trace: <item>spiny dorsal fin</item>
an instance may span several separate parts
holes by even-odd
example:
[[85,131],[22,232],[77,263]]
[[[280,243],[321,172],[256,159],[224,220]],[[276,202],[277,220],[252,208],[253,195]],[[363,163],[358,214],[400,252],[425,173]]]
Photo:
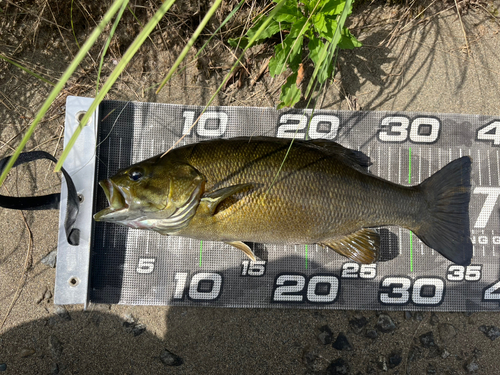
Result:
[[251,184],[239,184],[219,189],[209,193],[205,193],[201,199],[201,203],[205,203],[207,208],[208,208],[209,214],[213,215],[218,205],[225,199],[235,194],[240,192],[245,189],[250,188],[254,185]]
[[368,264],[375,262],[379,259],[380,241],[380,236],[374,229],[362,229],[342,238],[328,242],[319,243],[323,246],[327,246],[342,255],[359,263]]
[[225,242],[225,243],[235,247],[240,250],[244,252],[252,261],[256,261],[256,258],[253,252],[248,245],[240,241],[234,241],[230,242]]
[[368,172],[368,167],[372,164],[369,157],[363,153],[363,152],[347,148],[333,141],[325,139],[317,139],[313,140],[301,141],[307,144],[311,144],[321,148],[329,154],[339,156],[343,158],[346,163],[355,168],[364,172]]

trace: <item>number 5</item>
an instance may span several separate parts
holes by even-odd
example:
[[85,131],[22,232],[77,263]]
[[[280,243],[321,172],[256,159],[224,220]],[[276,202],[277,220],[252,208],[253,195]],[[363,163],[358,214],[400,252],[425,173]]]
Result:
[[153,272],[156,259],[154,258],[139,258],[139,261],[136,270],[137,273],[144,274],[149,274]]

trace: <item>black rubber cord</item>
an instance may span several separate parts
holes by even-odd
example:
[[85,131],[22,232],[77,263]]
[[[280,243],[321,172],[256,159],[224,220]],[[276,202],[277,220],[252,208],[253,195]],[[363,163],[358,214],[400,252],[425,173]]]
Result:
[[[26,210],[35,210],[58,209],[60,202],[60,193],[49,194],[49,195],[30,197],[12,197],[0,195],[0,207],[11,209]],[[76,246],[79,244],[79,229],[73,227],[77,217],[80,203],[74,183],[68,173],[62,167],[61,169],[67,185],[68,193],[66,216],[64,225],[68,242],[70,244]],[[26,163],[42,159],[47,159],[57,163],[57,159],[48,153],[43,151],[33,151],[20,154],[13,167]],[[0,160],[0,173],[2,172],[9,161],[10,156]]]

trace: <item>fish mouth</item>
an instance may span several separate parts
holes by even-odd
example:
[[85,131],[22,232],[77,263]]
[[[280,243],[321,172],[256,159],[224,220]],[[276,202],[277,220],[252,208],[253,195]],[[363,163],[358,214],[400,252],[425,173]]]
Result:
[[115,217],[120,213],[128,211],[129,207],[121,191],[110,179],[99,181],[99,184],[103,190],[109,203],[109,207],[105,208],[94,215],[94,220],[99,221],[115,221]]

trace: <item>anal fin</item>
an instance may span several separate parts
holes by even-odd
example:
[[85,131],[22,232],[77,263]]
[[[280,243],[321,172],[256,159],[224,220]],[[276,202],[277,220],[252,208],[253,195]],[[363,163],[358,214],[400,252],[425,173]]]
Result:
[[359,263],[366,264],[374,263],[379,259],[380,247],[380,235],[373,229],[368,229],[364,228],[345,237],[327,242],[320,243],[320,245],[329,247],[338,253],[346,257]]
[[256,261],[256,258],[253,252],[248,245],[240,241],[233,241],[229,242],[224,242],[244,252],[252,261]]

